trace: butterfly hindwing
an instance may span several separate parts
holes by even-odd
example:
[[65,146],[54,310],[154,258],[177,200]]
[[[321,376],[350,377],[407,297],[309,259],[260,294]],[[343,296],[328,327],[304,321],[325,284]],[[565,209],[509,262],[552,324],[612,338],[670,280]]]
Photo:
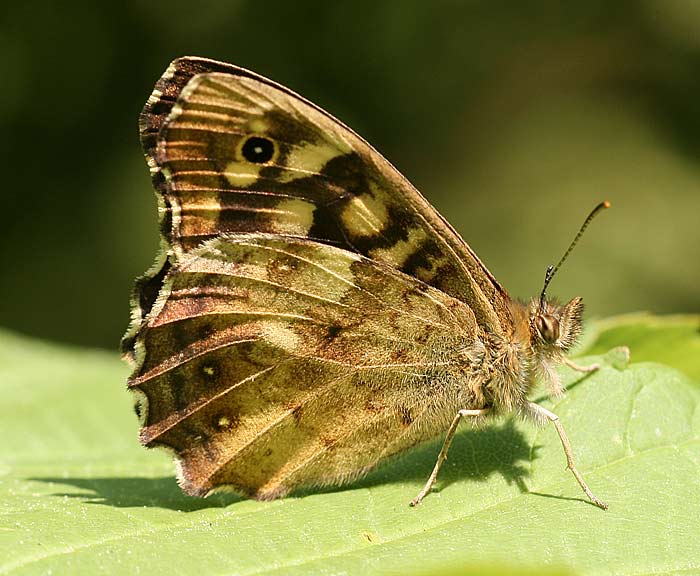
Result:
[[272,498],[302,485],[327,484],[357,476],[380,460],[444,429],[445,416],[474,401],[479,388],[463,387],[465,358],[458,352],[476,341],[476,320],[470,309],[461,302],[406,275],[349,251],[312,241],[289,237],[258,234],[216,238],[189,253],[168,273],[160,297],[152,309],[137,348],[138,363],[129,386],[138,391],[143,420],[141,438],[146,445],[167,445],[179,455],[182,485],[189,493],[204,494],[222,484],[259,498]]

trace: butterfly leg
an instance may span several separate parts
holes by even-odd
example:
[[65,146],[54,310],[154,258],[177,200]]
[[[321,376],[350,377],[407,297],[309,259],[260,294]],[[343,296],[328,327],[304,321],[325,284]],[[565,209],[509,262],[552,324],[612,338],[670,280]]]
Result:
[[565,365],[574,370],[579,372],[586,373],[594,372],[600,368],[600,364],[594,364],[587,366],[582,366],[576,363],[565,357],[564,356],[563,362]]
[[559,435],[567,460],[567,466],[571,471],[581,487],[592,503],[604,510],[608,508],[607,504],[596,497],[588,487],[585,482],[582,476],[577,469],[574,462],[573,454],[570,443],[558,416],[545,408],[535,403],[531,402],[529,406],[534,415],[538,415],[545,418],[553,423]]
[[471,410],[463,409],[458,411],[450,426],[433,470],[427,482],[416,498],[413,499],[410,503],[411,506],[415,506],[420,503],[430,490],[434,484],[442,464],[446,460],[448,451],[459,423],[462,418],[467,416],[474,417],[480,416],[488,412],[488,409],[475,409]]

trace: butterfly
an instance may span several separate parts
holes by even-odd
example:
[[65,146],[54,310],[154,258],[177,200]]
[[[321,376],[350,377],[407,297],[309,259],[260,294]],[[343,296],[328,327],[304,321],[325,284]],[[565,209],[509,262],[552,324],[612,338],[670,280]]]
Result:
[[538,380],[545,380],[554,395],[563,391],[554,367],[562,363],[585,372],[596,368],[576,366],[564,356],[581,332],[582,299],[576,298],[562,306],[549,302],[544,294],[528,303],[513,300],[454,229],[398,171],[360,136],[323,110],[288,89],[246,69],[199,57],[175,59],[157,83],[139,119],[140,136],[158,199],[162,250],[150,270],[136,282],[132,303],[132,323],[122,341],[123,354],[135,367],[127,385],[135,395],[142,444],[169,448],[177,456],[179,484],[187,494],[203,496],[224,488],[258,499],[275,499],[303,486],[337,485],[356,479],[387,458],[448,431],[433,473],[413,504],[417,504],[431,489],[459,422],[510,413],[556,424],[571,471],[592,503],[606,507],[590,490],[575,467],[569,442],[556,415],[527,399]]

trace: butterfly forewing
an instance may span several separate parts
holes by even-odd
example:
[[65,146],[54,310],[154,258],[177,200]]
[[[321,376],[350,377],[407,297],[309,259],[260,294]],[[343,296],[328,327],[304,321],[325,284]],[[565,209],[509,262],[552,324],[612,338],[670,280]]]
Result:
[[201,59],[187,58],[175,61],[158,84],[142,115],[142,139],[163,203],[161,229],[173,255],[177,258],[207,239],[225,233],[270,232],[310,238],[357,252],[415,277],[469,304],[479,321],[492,327],[496,332],[509,333],[511,329],[507,295],[466,244],[401,174],[367,143],[339,121],[287,89],[241,68]]
[[[180,458],[183,487],[190,493],[203,494],[220,485],[228,485],[261,499],[277,496],[301,485],[330,483],[356,476],[383,458],[430,436],[445,426],[445,415],[479,399],[463,386],[465,357],[461,353],[474,345],[477,330],[474,314],[461,302],[388,267],[342,249],[292,237],[242,235],[215,239],[188,253],[166,278],[162,295],[152,311],[140,343],[140,363],[129,384],[142,395],[144,418],[141,438],[148,445],[162,444],[173,448]],[[442,385],[433,392],[431,383],[439,379]]]

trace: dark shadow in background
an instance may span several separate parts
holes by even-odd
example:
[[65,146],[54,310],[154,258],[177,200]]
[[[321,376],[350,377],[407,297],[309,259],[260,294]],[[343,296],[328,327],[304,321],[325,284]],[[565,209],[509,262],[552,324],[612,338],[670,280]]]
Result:
[[[4,161],[2,243],[3,281],[0,285],[0,318],[5,327],[45,339],[113,348],[129,321],[128,299],[134,278],[152,264],[158,246],[155,198],[137,136],[137,118],[158,77],[174,57],[190,54],[222,59],[253,69],[302,93],[353,126],[401,169],[452,219],[473,209],[470,197],[500,191],[496,213],[460,217],[451,222],[471,240],[509,251],[514,247],[492,231],[475,233],[469,224],[484,218],[500,230],[523,217],[521,205],[540,193],[485,187],[482,181],[463,182],[459,165],[479,162],[491,139],[500,139],[498,119],[518,123],[521,111],[555,100],[608,101],[627,115],[644,115],[649,126],[694,167],[700,154],[700,119],[696,99],[700,89],[700,44],[683,40],[693,24],[694,2],[601,2],[400,2],[401,11],[380,2],[343,3],[309,0],[301,7],[296,2],[207,2],[197,11],[186,1],[112,3],[77,0],[59,5],[49,0],[3,3],[0,39],[10,57],[3,62],[3,88],[0,92],[0,154]],[[698,309],[696,282],[669,282],[663,270],[687,267],[681,259],[655,268],[653,262],[627,260],[611,245],[627,275],[637,274],[657,312]],[[608,226],[622,226],[625,202],[638,202],[634,182],[611,191],[622,208]],[[630,218],[619,233],[639,238],[639,223]],[[560,162],[547,158],[539,166],[533,158],[532,169],[546,173]],[[676,185],[659,186],[671,211]],[[623,294],[608,310],[627,310]],[[684,229],[662,230],[665,243]],[[502,172],[519,168],[503,158]],[[634,164],[620,164],[622,183],[626,167],[634,171]],[[602,225],[595,234],[613,239]],[[353,42],[338,42],[338,30]]]

